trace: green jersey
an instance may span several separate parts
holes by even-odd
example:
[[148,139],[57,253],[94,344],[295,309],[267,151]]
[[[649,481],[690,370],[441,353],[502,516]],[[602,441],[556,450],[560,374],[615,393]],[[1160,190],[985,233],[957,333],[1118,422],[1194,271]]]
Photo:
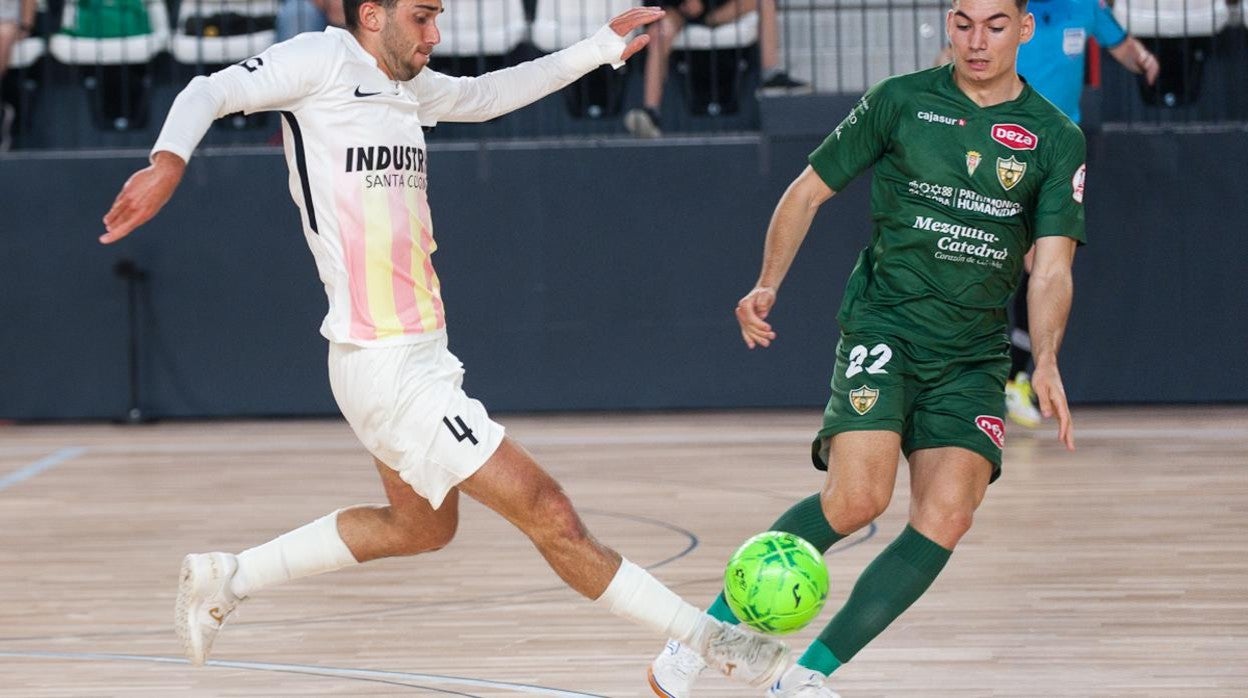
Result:
[[844,120],[808,158],[812,167],[834,192],[842,190],[852,179],[874,164],[871,200],[873,229],[870,245],[864,249],[850,278],[838,318],[844,332],[893,335],[947,356],[998,350],[1007,326],[1006,307],[1023,270],[1023,257],[1038,236],[1066,236],[1084,242],[1083,189],[1085,145],[1081,130],[1027,84],[1015,100],[985,108],[977,105],[955,85],[951,65],[886,79],[868,91]]

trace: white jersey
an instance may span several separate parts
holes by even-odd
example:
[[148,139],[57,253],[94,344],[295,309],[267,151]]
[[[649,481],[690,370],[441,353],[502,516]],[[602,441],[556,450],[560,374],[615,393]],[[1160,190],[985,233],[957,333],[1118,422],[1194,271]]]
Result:
[[259,55],[206,77],[196,77],[176,99],[152,152],[170,151],[187,161],[213,120],[234,112],[281,111],[290,192],[302,215],[303,228],[328,296],[329,309],[320,332],[331,341],[366,346],[414,343],[445,332],[445,315],[432,256],[436,248],[427,193],[429,164],[423,129],[442,121],[482,122],[525,105],[568,84],[603,63],[617,63],[625,43],[606,26],[594,36],[564,50],[527,63],[474,78],[454,78],[426,69],[407,83],[390,80],[350,32],[334,28],[274,45]]

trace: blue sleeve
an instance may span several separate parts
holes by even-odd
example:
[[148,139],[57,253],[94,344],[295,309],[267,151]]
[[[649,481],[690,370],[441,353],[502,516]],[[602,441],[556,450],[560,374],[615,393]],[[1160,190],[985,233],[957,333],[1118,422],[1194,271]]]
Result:
[[1114,48],[1123,42],[1127,37],[1127,33],[1113,16],[1112,11],[1103,0],[1097,0],[1097,6],[1093,13],[1093,20],[1092,33],[1095,39],[1103,46],[1107,48]]

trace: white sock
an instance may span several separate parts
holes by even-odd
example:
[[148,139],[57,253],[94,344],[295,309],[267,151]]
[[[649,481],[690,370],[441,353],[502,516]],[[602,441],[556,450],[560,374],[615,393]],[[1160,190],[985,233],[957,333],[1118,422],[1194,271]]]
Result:
[[606,607],[612,614],[631,620],[652,630],[662,637],[673,638],[698,650],[703,645],[713,619],[682,599],[643,569],[626,559],[622,559],[620,567],[605,591],[594,603]]
[[238,569],[231,581],[230,590],[235,596],[242,598],[273,585],[308,576],[332,571],[358,563],[338,533],[337,517],[340,512],[336,511],[261,545],[248,549],[237,555]]

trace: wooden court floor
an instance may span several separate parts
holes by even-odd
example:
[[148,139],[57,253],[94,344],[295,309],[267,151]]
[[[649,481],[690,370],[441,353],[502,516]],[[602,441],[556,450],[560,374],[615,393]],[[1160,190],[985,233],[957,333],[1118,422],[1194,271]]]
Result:
[[[522,536],[477,504],[465,502],[459,536],[446,550],[423,557],[383,561],[265,591],[247,602],[218,640],[211,665],[195,670],[183,661],[170,623],[179,563],[186,551],[241,550],[344,505],[380,500],[380,489],[369,462],[342,421],[0,426],[0,696],[59,696],[648,696],[643,670],[663,641],[586,603],[561,585]],[[1005,476],[993,486],[973,528],[929,593],[834,678],[845,698],[1001,696],[1248,697],[1248,408],[1078,408],[1076,454],[1061,451],[1050,430],[1010,429]],[[499,417],[562,482],[597,535],[702,607],[717,593],[723,562],[733,548],[822,481],[807,461],[808,442],[820,414],[809,411]],[[832,598],[818,625],[843,601],[857,574],[904,526],[908,479],[903,468],[893,506],[873,527],[831,549]],[[761,695],[717,677],[707,676],[698,696]],[[814,625],[790,638],[799,650],[818,633]]]

